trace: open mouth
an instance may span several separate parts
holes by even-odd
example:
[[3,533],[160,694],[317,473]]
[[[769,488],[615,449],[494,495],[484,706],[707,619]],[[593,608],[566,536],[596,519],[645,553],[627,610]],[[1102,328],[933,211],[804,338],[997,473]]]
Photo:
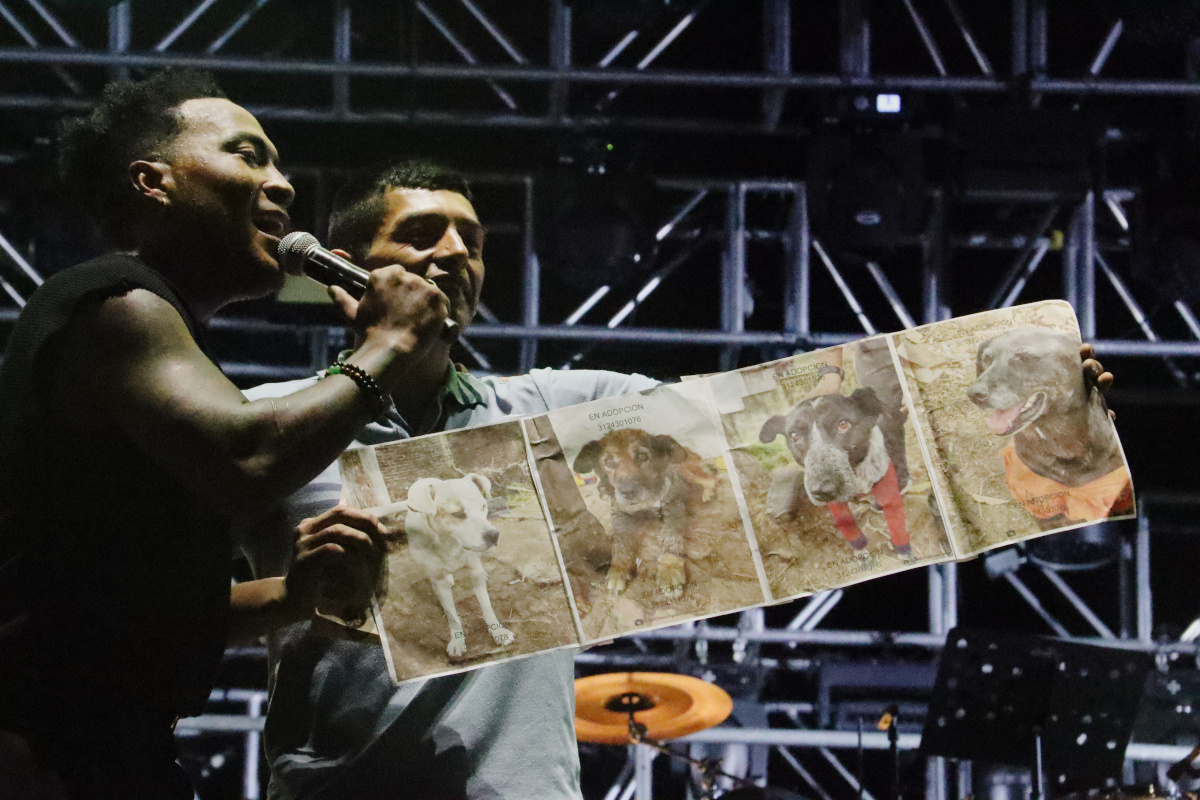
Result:
[[279,212],[257,215],[253,220],[253,224],[258,230],[267,235],[277,239],[282,237],[286,231],[289,219],[287,215]]
[[1041,415],[1045,407],[1046,401],[1046,396],[1044,392],[1037,392],[1021,403],[1006,409],[992,410],[986,417],[986,424],[990,432],[996,435],[1006,435],[1014,433],[1027,425]]

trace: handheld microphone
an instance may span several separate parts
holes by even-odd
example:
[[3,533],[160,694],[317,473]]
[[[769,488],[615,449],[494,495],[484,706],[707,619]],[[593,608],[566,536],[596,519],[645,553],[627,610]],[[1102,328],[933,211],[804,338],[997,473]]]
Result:
[[[369,281],[369,272],[323,247],[313,234],[296,230],[282,238],[277,249],[277,259],[286,271],[293,272],[297,266],[309,277],[327,286],[339,286],[356,298],[361,298]],[[446,319],[440,337],[444,341],[452,343],[458,339],[459,325],[451,319]]]

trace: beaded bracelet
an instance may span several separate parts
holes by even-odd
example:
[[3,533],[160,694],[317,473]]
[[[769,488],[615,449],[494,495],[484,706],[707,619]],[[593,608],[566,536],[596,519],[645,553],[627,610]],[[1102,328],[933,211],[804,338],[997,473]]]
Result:
[[345,362],[336,362],[325,369],[326,375],[341,374],[353,380],[364,394],[373,402],[374,406],[373,414],[378,417],[388,406],[387,400],[381,388],[371,375],[356,365]]

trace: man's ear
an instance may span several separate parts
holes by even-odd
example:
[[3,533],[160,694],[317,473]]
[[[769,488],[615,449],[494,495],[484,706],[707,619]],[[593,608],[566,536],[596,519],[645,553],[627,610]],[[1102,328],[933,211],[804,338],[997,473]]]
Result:
[[175,185],[171,167],[166,163],[155,161],[138,160],[131,163],[128,169],[128,174],[133,187],[138,193],[155,201],[165,206],[169,203],[169,196]]

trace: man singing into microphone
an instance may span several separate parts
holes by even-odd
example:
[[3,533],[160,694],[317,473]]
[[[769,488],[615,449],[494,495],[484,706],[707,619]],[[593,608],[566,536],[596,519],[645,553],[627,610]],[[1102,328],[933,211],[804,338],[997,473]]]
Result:
[[248,402],[203,351],[202,328],[219,309],[235,300],[265,296],[284,282],[274,255],[294,192],[277,167],[277,152],[253,116],[227,99],[207,75],[167,70],[144,81],[110,85],[92,114],[67,128],[62,141],[66,180],[92,211],[117,252],[54,275],[34,294],[11,333],[0,375],[0,795],[13,796],[13,776],[26,777],[26,790],[90,800],[193,797],[174,759],[173,721],[202,710],[228,634],[252,634],[309,615],[323,566],[372,551],[375,521],[363,513],[337,509],[309,522],[286,543],[293,569],[288,577],[241,585],[230,598],[230,518],[270,508],[319,474],[388,403],[402,382],[424,387],[431,358],[446,356],[437,339],[447,314],[446,295],[418,274],[394,266],[376,270],[354,313],[363,341],[342,371],[284,399]]

